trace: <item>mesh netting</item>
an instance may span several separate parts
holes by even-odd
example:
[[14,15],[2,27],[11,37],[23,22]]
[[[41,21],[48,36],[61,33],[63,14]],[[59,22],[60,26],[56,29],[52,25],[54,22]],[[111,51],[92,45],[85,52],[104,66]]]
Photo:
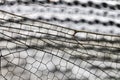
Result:
[[[40,21],[33,20],[28,18],[19,16],[11,13],[6,12],[1,10],[0,13],[0,66],[0,80],[119,80],[120,78],[120,71],[119,73],[120,67],[120,62],[119,58],[120,50],[120,36],[114,35],[103,34],[76,30],[67,28],[60,26],[55,25]],[[21,20],[25,20],[24,22]]]

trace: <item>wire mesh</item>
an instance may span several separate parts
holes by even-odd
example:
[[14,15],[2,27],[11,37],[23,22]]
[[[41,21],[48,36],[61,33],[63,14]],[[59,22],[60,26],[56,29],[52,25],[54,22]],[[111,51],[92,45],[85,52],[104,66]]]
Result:
[[[120,36],[116,35],[112,35],[83,31],[76,30],[52,24],[41,21],[39,21],[20,16],[7,12],[1,10],[0,13],[0,80],[119,80],[120,78],[120,71],[119,73],[120,67],[119,68],[120,62],[119,55],[120,53]],[[24,22],[21,20],[25,20]]]

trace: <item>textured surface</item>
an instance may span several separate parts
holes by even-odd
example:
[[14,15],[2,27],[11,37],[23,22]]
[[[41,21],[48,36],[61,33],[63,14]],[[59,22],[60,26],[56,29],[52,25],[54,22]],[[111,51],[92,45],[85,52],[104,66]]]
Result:
[[[64,1],[65,3],[61,2],[53,3],[48,4],[48,3],[44,1],[40,1],[44,7],[40,5],[36,2],[33,5],[33,2],[22,2],[19,4],[13,1],[11,4],[9,0],[9,3],[1,4],[0,8],[4,10],[0,10],[0,80],[119,80],[120,78],[120,36],[115,34],[119,32],[119,24],[116,25],[117,21],[119,21],[118,17],[114,19],[106,16],[100,16],[98,19],[98,15],[92,14],[85,11],[82,11],[87,13],[92,16],[88,16],[84,13],[77,14],[76,12],[71,14],[71,13],[66,11],[70,11],[74,12],[74,10],[79,8],[83,10],[87,10],[92,9],[97,12],[103,10],[107,11],[112,12],[113,9],[107,8],[98,9],[93,7],[84,8],[85,4],[83,7],[79,6],[79,7],[74,5],[71,8],[71,3],[73,4],[73,2],[68,2]],[[106,1],[97,2],[93,1],[96,5],[96,3],[100,4],[104,2],[110,5],[117,5],[117,3],[110,3]],[[114,12],[120,12],[117,8]],[[42,11],[37,10],[39,7]],[[63,11],[61,15],[59,11]],[[94,31],[100,32],[96,34]],[[108,28],[113,31],[110,32]],[[118,13],[114,13],[114,17],[115,15]],[[27,17],[21,17],[25,15]],[[63,25],[67,27],[59,26]],[[80,30],[83,29],[88,31]],[[38,7],[36,9],[36,6],[40,6]],[[110,21],[113,19],[112,23]],[[17,14],[22,16],[15,15]],[[82,3],[84,2],[78,1]],[[81,27],[77,25],[81,25]],[[104,32],[108,34],[104,34]],[[116,2],[118,1],[113,1]]]

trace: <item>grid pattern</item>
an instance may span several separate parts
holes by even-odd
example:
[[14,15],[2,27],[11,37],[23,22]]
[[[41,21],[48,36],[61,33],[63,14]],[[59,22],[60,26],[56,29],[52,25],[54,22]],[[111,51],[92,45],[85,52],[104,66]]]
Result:
[[[119,64],[120,44],[120,36],[96,33],[84,31],[80,31],[63,27],[48,23],[40,21],[34,20],[24,17],[19,16],[11,13],[6,12],[1,10],[0,13],[0,63],[0,79],[3,80],[56,80],[119,80],[120,78],[120,71],[119,73],[120,68]],[[23,20],[27,20],[25,22],[21,21]]]

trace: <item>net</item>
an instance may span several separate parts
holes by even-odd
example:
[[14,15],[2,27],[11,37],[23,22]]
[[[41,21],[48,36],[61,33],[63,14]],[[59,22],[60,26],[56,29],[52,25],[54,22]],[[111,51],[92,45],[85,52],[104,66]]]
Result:
[[120,78],[119,56],[120,50],[120,36],[116,35],[103,34],[76,30],[60,26],[44,22],[31,19],[0,10],[0,80],[119,80]]

